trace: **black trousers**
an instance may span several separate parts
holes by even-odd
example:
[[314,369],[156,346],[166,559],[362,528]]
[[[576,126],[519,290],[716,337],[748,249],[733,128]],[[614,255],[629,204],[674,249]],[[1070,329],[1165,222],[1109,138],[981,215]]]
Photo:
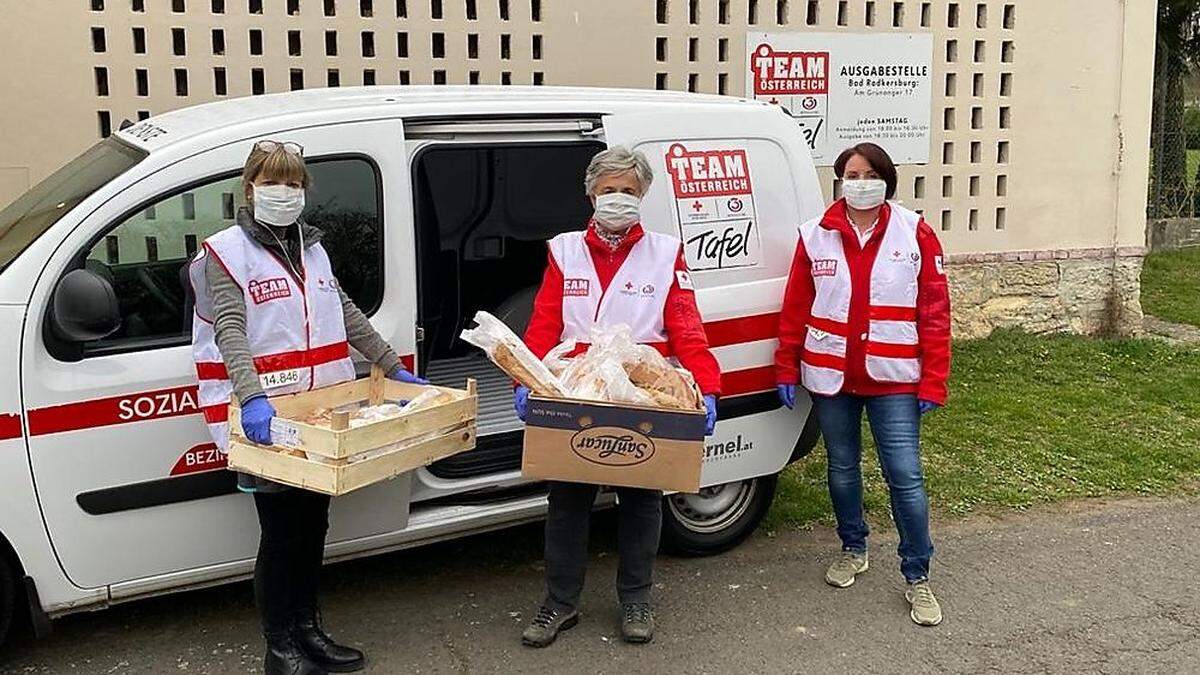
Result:
[[261,531],[254,578],[255,598],[264,633],[269,635],[289,631],[296,617],[316,610],[324,545],[328,527],[329,496],[300,489],[290,489],[275,493],[255,493],[254,497]]
[[[549,509],[545,527],[546,605],[559,611],[571,611],[577,607],[584,582],[587,564],[590,515],[598,490],[596,485],[562,482],[550,482]],[[652,585],[653,564],[658,550],[661,526],[662,495],[661,491],[618,487],[618,527],[617,538],[619,564],[616,582],[618,599],[621,603],[648,602]]]

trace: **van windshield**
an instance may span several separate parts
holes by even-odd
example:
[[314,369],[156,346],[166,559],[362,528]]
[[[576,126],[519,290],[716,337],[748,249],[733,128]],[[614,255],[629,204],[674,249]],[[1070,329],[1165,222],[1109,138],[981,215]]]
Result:
[[95,145],[38,184],[0,212],[0,271],[4,270],[22,252],[61,218],[94,192],[141,161],[148,154],[110,137]]

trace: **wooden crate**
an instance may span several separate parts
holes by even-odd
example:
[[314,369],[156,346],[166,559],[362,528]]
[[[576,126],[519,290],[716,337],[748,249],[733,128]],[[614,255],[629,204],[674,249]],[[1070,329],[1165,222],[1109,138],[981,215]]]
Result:
[[[237,404],[231,404],[229,414],[230,433],[229,468],[293,486],[337,496],[430,464],[436,460],[475,448],[478,399],[475,379],[468,379],[466,390],[401,383],[385,379],[376,369],[370,377],[317,390],[269,398],[277,413],[272,423],[272,446],[257,445],[241,435],[241,410]],[[423,410],[347,429],[345,414],[335,414],[333,428],[301,422],[317,411],[363,402],[373,404],[410,399],[431,388],[451,394],[453,400]]]

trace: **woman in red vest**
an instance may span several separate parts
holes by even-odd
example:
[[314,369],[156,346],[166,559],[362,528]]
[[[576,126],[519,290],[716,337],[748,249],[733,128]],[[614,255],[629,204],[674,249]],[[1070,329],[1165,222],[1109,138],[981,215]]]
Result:
[[[567,232],[550,240],[548,263],[524,340],[539,359],[563,341],[586,342],[595,326],[626,324],[637,341],[657,347],[691,372],[704,395],[710,435],[716,420],[716,402],[720,392],[720,369],[708,346],[679,239],[642,229],[638,207],[654,176],[644,155],[617,146],[596,154],[586,172],[585,189],[594,206],[594,215],[584,231]],[[587,563],[588,523],[599,486],[587,484],[551,482],[545,534],[546,599],[521,638],[527,646],[545,647],[578,621],[577,607]],[[627,642],[644,643],[652,640],[654,624],[649,602],[653,562],[657,552],[661,527],[662,492],[657,490],[618,488],[618,596],[623,608],[622,635]],[[517,386],[514,405],[523,420],[530,390]]]
[[931,227],[917,214],[890,200],[896,192],[897,171],[889,155],[876,144],[864,143],[846,149],[833,165],[844,196],[832,204],[823,216],[802,225],[780,317],[780,344],[775,357],[779,397],[787,407],[794,407],[798,382],[809,391],[828,453],[828,484],[843,551],[826,573],[826,582],[836,587],[847,587],[868,568],[867,525],[863,517],[861,459],[861,416],[866,412],[889,493],[900,542],[898,549],[912,620],[921,625],[936,625],[942,621],[942,611],[929,585],[929,563],[934,550],[929,535],[928,503],[919,455],[919,418],[945,404],[950,360],[950,307],[941,247]]

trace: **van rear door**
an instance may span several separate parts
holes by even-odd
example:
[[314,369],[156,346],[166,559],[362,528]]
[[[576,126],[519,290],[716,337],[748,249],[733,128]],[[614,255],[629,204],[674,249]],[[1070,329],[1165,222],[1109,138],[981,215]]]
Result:
[[647,155],[656,177],[642,204],[643,226],[681,238],[711,347],[722,367],[721,423],[710,440],[702,484],[713,485],[776,472],[785,464],[798,437],[808,408],[793,413],[779,408],[774,391],[773,353],[777,345],[778,315],[800,224],[822,212],[823,204],[819,182],[808,149],[795,122],[774,105],[724,105],[648,113],[615,114],[604,117],[605,139],[610,146],[623,145]]

